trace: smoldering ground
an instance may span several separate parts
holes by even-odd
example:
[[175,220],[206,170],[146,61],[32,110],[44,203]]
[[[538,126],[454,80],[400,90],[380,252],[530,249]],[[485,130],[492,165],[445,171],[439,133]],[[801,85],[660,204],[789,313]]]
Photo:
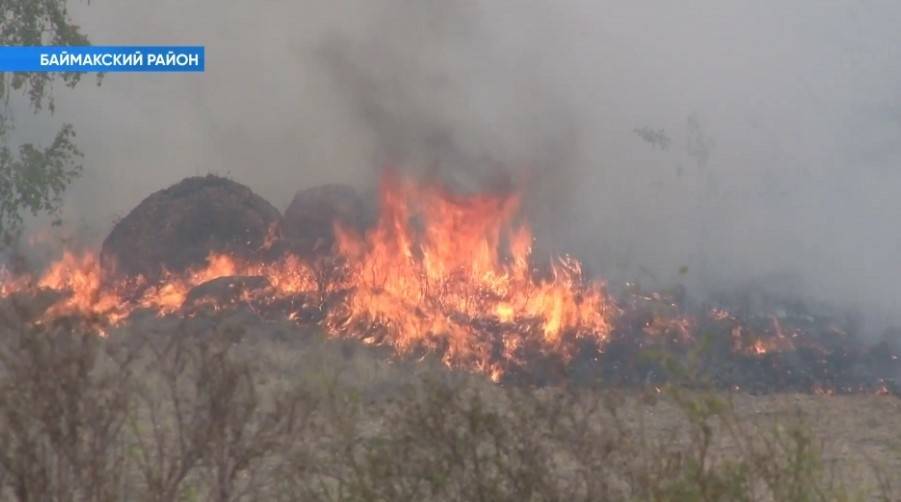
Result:
[[213,172],[232,176],[283,209],[297,189],[327,182],[346,182],[370,189],[383,165],[395,165],[470,188],[507,183],[525,186],[528,215],[545,244],[578,256],[611,282],[637,280],[651,288],[685,283],[696,296],[748,283],[863,311],[871,329],[898,322],[901,236],[894,228],[901,190],[901,53],[901,7],[891,2],[801,1],[783,5],[705,0],[690,7],[681,2],[485,2],[393,1],[223,3],[207,0],[191,3],[96,0],[72,5],[74,17],[95,44],[204,44],[207,48],[207,71],[201,75],[109,74],[98,88],[89,79],[75,90],[57,89],[57,110],[52,119],[19,116],[19,132],[36,135],[62,121],[74,122],[85,158],[85,174],[70,191],[65,213],[67,224],[99,237],[146,195],[190,175]]

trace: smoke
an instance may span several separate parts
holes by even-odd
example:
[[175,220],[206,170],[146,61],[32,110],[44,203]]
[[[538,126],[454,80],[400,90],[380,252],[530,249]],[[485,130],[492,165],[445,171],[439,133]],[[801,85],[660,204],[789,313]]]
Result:
[[75,122],[88,171],[72,192],[66,211],[69,220],[89,222],[101,235],[143,197],[186,176],[214,172],[231,176],[283,208],[297,189],[328,182],[347,182],[366,190],[386,163],[440,178],[467,189],[506,182],[525,186],[529,213],[545,246],[574,253],[611,281],[637,280],[654,288],[685,282],[696,295],[754,281],[793,295],[863,310],[871,327],[898,322],[901,238],[895,223],[901,203],[901,7],[894,2],[801,1],[782,4],[707,0],[687,7],[684,2],[521,1],[517,2],[374,1],[156,2],[97,0],[73,6],[76,18],[95,44],[204,44],[207,48],[207,72],[201,75],[109,74],[98,88],[87,82],[72,91],[58,88],[55,120]]

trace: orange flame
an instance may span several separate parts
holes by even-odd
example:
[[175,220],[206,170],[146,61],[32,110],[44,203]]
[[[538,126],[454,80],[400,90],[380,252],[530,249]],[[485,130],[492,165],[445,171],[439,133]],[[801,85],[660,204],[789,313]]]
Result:
[[[129,297],[125,292],[129,290],[125,282],[104,282],[102,271],[95,254],[87,253],[79,256],[66,251],[61,259],[50,265],[36,283],[26,276],[15,277],[3,272],[0,276],[0,298],[32,287],[64,293],[64,298],[52,306],[43,317],[43,321],[65,315],[86,315],[99,316],[112,325],[118,324],[139,308],[152,310],[161,315],[172,313],[182,308],[191,289],[214,279],[230,276],[262,276],[268,280],[272,295],[286,295],[313,289],[313,275],[305,263],[293,256],[273,263],[248,263],[226,255],[212,254],[208,257],[206,266],[186,271],[181,274],[167,273],[161,282],[144,288],[140,296],[136,298]],[[136,282],[143,283],[143,278],[138,277]]]
[[69,293],[66,298],[52,307],[47,313],[51,316],[78,313],[82,314],[105,315],[111,323],[119,322],[126,314],[123,310],[122,301],[116,293],[103,289],[99,263],[94,255],[86,254],[80,257],[66,251],[60,260],[52,264],[37,283],[38,287]]
[[[433,186],[421,187],[389,176],[381,186],[381,218],[373,230],[362,236],[339,226],[337,230],[338,251],[350,264],[348,282],[352,293],[348,301],[349,316],[340,327],[345,330],[375,323],[383,327],[387,341],[403,354],[418,349],[442,349],[445,364],[472,366],[499,377],[504,364],[517,361],[519,350],[529,345],[570,358],[576,338],[591,337],[602,345],[610,333],[613,309],[600,283],[584,283],[579,262],[567,257],[550,264],[550,279],[536,280],[530,270],[532,234],[525,226],[513,226],[512,221],[520,202],[516,195],[454,195]],[[479,331],[479,323],[490,322],[494,328],[490,337]]]

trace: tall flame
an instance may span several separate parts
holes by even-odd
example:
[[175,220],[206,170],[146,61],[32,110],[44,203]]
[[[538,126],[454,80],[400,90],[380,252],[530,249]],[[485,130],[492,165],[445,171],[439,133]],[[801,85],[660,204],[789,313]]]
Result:
[[[602,344],[610,332],[613,309],[600,283],[585,283],[579,262],[565,257],[552,264],[549,279],[535,279],[530,269],[532,235],[527,227],[512,225],[520,200],[513,194],[463,196],[449,193],[436,186],[419,186],[389,175],[382,183],[380,219],[373,230],[362,236],[340,226],[336,230],[339,254],[349,262],[349,315],[344,324],[354,329],[375,324],[383,329],[383,339],[403,353],[418,349],[442,349],[445,363],[474,367],[498,377],[506,364],[517,361],[520,350],[529,345],[570,358],[576,339],[590,336]],[[479,325],[492,324],[490,337]]]

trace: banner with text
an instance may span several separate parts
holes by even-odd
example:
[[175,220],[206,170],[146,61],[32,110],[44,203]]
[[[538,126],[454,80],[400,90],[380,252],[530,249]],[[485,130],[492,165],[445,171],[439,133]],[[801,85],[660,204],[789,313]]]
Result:
[[15,47],[3,46],[0,50],[0,71],[5,72],[180,72],[203,72],[205,64],[205,51],[203,46],[19,46]]

